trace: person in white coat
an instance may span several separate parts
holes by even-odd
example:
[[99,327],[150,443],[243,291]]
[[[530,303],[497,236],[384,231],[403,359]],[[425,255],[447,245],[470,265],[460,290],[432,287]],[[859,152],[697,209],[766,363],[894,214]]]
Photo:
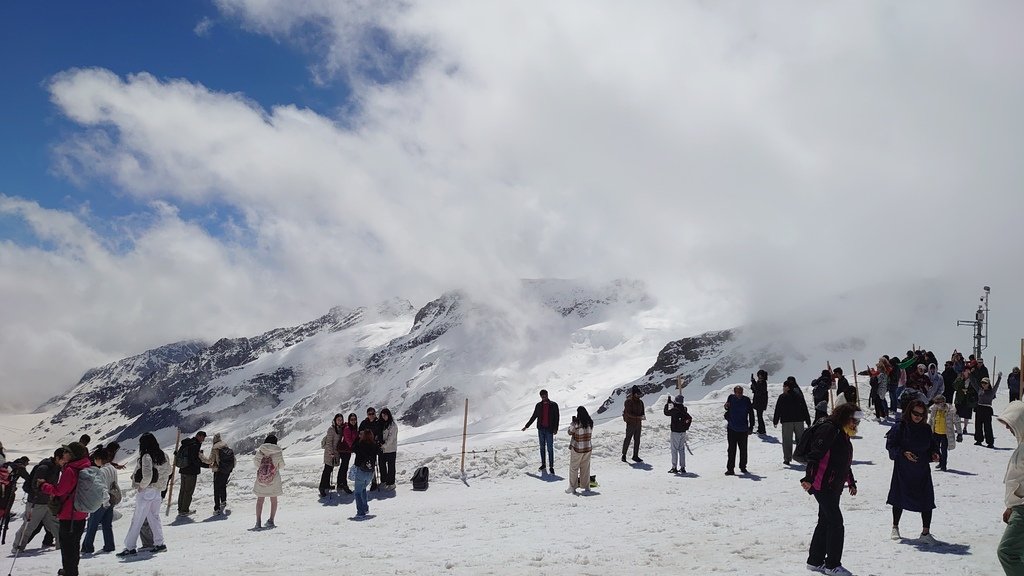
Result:
[[167,480],[171,471],[171,464],[152,433],[144,433],[139,440],[139,461],[132,477],[133,485],[138,491],[135,500],[135,508],[130,526],[125,539],[125,549],[116,555],[120,557],[134,556],[137,552],[136,545],[143,523],[148,523],[153,537],[153,547],[149,550],[154,553],[166,551],[159,512],[162,501],[161,491]]
[[395,468],[398,439],[398,426],[388,408],[383,408],[380,412],[380,420],[382,424],[380,454],[378,458],[381,477],[380,481],[382,488],[389,490],[395,490],[396,475]]
[[952,406],[946,402],[945,394],[940,394],[935,397],[935,401],[929,409],[929,420],[936,442],[939,447],[940,460],[938,466],[939,470],[945,471],[947,467],[948,451],[956,448],[956,436],[961,434],[960,420]]
[[1007,526],[997,549],[997,555],[1005,573],[1009,576],[1024,576],[1024,402],[1018,401],[1011,402],[997,420],[1005,426],[1016,438],[1018,445],[1010,457],[1004,479],[1005,489],[1005,510],[1001,518]]
[[[253,493],[257,496],[256,509],[256,522],[254,530],[259,530],[265,528],[274,528],[279,496],[283,495],[283,490],[280,472],[284,465],[283,451],[277,444],[277,437],[272,434],[267,436],[264,442],[256,451],[254,462],[257,470]],[[264,500],[269,496],[271,503],[270,516],[264,525],[261,522]]]

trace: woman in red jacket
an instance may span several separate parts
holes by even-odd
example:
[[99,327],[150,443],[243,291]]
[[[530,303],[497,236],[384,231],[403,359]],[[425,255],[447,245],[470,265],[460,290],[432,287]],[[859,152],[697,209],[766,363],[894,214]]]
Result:
[[72,459],[62,470],[56,487],[39,479],[41,491],[61,502],[60,511],[57,517],[59,522],[59,539],[61,543],[62,569],[63,576],[78,576],[81,538],[84,532],[88,513],[74,510],[74,496],[78,481],[78,472],[92,465],[87,448],[79,442],[72,442],[68,446]]

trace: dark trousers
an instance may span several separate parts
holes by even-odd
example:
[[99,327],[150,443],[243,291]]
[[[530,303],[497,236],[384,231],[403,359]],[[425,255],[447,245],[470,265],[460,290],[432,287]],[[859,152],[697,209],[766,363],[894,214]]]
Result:
[[810,544],[807,564],[819,567],[823,564],[830,569],[840,565],[843,550],[845,530],[842,513],[839,505],[841,492],[824,491],[813,494],[819,505],[817,523]]
[[62,565],[65,576],[79,576],[79,567],[81,539],[86,527],[86,520],[59,520],[59,536],[61,544],[61,549]]
[[747,432],[739,432],[727,429],[728,451],[727,470],[732,471],[734,469],[737,447],[739,450],[739,466],[742,470],[746,470],[747,460],[747,452],[748,436]]
[[979,443],[983,441],[990,446],[994,444],[994,435],[992,423],[993,409],[991,406],[978,405],[975,409],[975,434],[974,432],[975,441]]
[[939,469],[945,470],[947,466],[948,450],[948,436],[945,434],[933,434],[934,439],[938,447],[940,457],[939,464]]
[[639,446],[642,427],[639,425],[627,425],[626,430],[626,436],[623,443],[622,454],[624,457],[627,453],[628,447],[631,441],[633,442],[633,458],[639,458]]
[[81,546],[81,552],[86,553],[92,553],[95,551],[94,546],[95,536],[97,531],[102,530],[103,540],[104,541],[103,550],[108,551],[114,551],[116,546],[112,529],[113,511],[113,507],[102,507],[89,515],[84,541]]
[[755,410],[757,416],[758,426],[757,430],[758,434],[763,434],[766,432],[765,423],[763,418],[764,410],[759,409]]
[[[325,464],[321,476],[319,487],[320,492],[324,493],[331,489],[330,481],[333,473],[334,467],[329,464]],[[341,481],[339,476],[339,486]]]
[[198,475],[180,473],[180,488],[177,507],[178,506],[178,514],[186,514],[189,512],[197,481]]
[[344,487],[348,488],[348,473],[352,452],[340,453],[340,461],[337,484],[338,488]]
[[227,485],[230,474],[230,472],[221,472],[219,471],[214,473],[214,485],[213,489],[214,493],[214,499],[215,509],[219,510],[223,509],[226,502],[227,489]]
[[395,484],[395,470],[396,452],[389,453],[381,453],[378,458],[380,471],[380,483],[386,485],[391,485]]

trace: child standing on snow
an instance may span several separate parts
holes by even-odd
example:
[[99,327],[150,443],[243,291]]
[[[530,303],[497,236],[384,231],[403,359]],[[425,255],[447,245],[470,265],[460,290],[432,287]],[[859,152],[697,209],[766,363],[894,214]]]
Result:
[[945,472],[947,465],[948,451],[954,449],[956,445],[956,435],[961,432],[959,418],[947,402],[944,394],[939,394],[935,399],[935,403],[929,408],[931,425],[934,439],[938,446],[940,459],[938,468]]
[[676,396],[674,403],[670,396],[664,408],[664,416],[671,416],[671,427],[670,446],[672,467],[668,472],[674,474],[686,474],[685,464],[687,432],[692,422],[692,418],[683,404],[684,398],[681,394]]

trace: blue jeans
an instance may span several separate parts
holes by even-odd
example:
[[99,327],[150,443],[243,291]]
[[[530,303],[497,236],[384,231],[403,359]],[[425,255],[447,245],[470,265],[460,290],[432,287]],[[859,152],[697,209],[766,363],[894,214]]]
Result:
[[97,530],[102,527],[103,538],[104,544],[103,549],[107,551],[111,551],[115,550],[114,538],[112,529],[113,513],[113,506],[103,507],[89,515],[84,540],[81,546],[81,552],[86,553],[90,553],[94,552],[94,541]]
[[889,404],[890,415],[894,415],[895,412],[900,408],[898,400],[903,391],[904,387],[900,386],[901,387],[890,387],[888,392],[889,392],[890,401]]
[[368,514],[369,510],[368,503],[367,487],[372,481],[374,473],[355,467],[352,473],[355,479],[354,493],[357,512],[357,516],[362,516]]
[[[540,455],[542,466],[546,461],[548,467],[552,468],[554,467],[553,446],[553,441],[554,435],[552,431],[538,428],[538,433],[540,448]],[[547,459],[545,459],[545,446],[547,449]]]

